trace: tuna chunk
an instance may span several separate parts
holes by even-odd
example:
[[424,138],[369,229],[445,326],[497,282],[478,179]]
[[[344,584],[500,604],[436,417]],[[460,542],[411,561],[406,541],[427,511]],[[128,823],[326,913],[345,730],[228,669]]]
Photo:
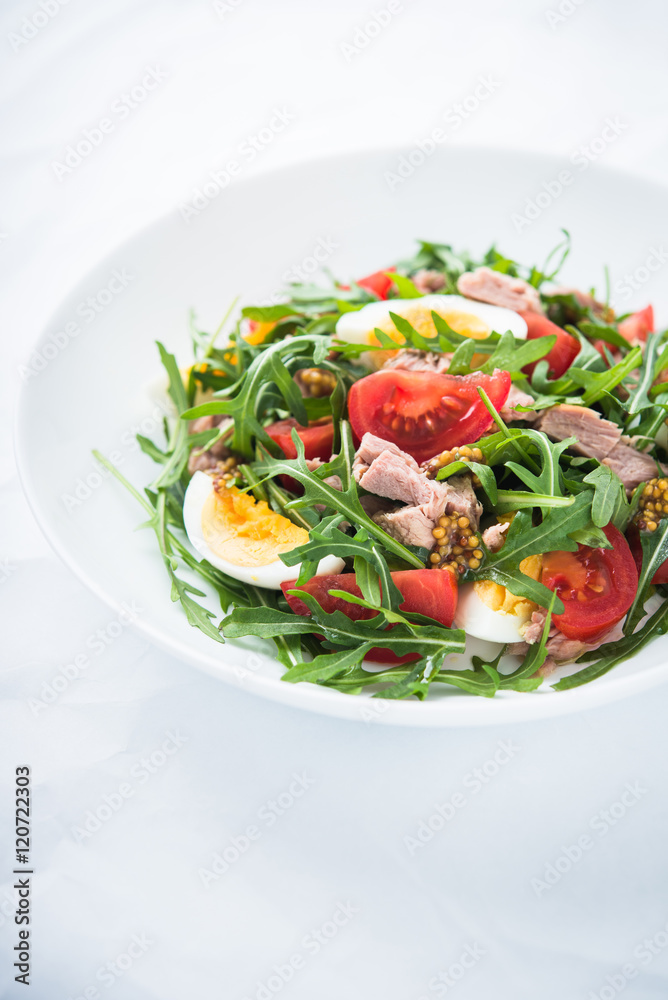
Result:
[[394,444],[367,432],[363,437],[355,456],[352,469],[355,480],[359,483],[361,477],[368,469],[374,460],[382,453],[386,451],[399,456],[403,456],[405,463],[417,471],[419,467],[416,461],[410,456],[403,452]]
[[435,270],[429,269],[423,269],[414,274],[412,279],[417,289],[424,295],[431,293],[438,292],[445,287],[446,281],[445,276],[441,273]]
[[477,530],[482,509],[473,489],[470,475],[453,476],[447,481],[430,480],[419,468],[414,459],[390,443],[367,433],[363,438],[353,465],[354,478],[363,489],[378,496],[400,501],[407,505],[391,511],[379,511],[373,518],[386,530],[401,541],[430,548],[436,543],[432,531],[441,515],[456,513],[468,517],[472,527]]
[[429,517],[435,521],[445,513],[457,511],[478,523],[481,509],[471,485],[470,476],[453,476],[448,480],[440,481],[429,479],[423,472],[417,471],[405,461],[410,456],[396,455],[386,450],[378,456],[358,480],[360,486],[371,493],[403,502],[411,506],[421,506]]
[[[632,492],[639,484],[657,476],[658,472],[657,468],[658,462],[649,455],[638,451],[632,446],[620,441],[612,450],[602,462],[607,465],[620,477],[628,493]],[[660,465],[661,470],[666,472],[666,467]]]
[[519,389],[515,385],[511,385],[510,391],[507,399],[504,405],[499,412],[500,417],[504,422],[509,423],[520,420],[530,423],[536,422],[541,415],[536,411],[528,412],[524,412],[515,408],[519,406],[532,406],[535,401],[533,397]]
[[411,348],[399,349],[398,353],[383,364],[382,369],[398,369],[410,371],[422,371],[438,373],[444,373],[448,371],[452,357],[452,353],[443,353],[429,352]]
[[589,408],[565,404],[560,404],[544,411],[538,427],[552,439],[559,440],[572,436],[578,438],[572,449],[582,455],[594,458],[609,466],[623,482],[628,493],[641,483],[656,476],[659,469],[666,473],[666,468],[649,455],[639,451],[622,438],[620,427]]
[[[195,447],[190,453],[188,463],[188,470],[191,475],[198,471],[205,471],[217,470],[219,462],[229,457],[231,453],[224,441],[218,441],[205,451]],[[217,428],[225,421],[230,421],[226,415],[206,415],[195,420],[190,424],[189,433],[194,434]]]
[[[540,671],[542,677],[550,674],[558,663],[572,662],[584,653],[598,649],[603,644],[620,640],[623,636],[623,620],[614,625],[599,640],[589,643],[579,640],[568,638],[552,624],[546,646],[548,657]],[[541,608],[532,614],[531,621],[523,628],[524,642],[512,644],[509,648],[508,652],[515,655],[525,655],[530,646],[540,641],[547,613],[545,609]]]
[[432,532],[442,514],[457,514],[468,517],[472,530],[477,530],[482,510],[471,484],[471,476],[466,474],[459,476],[453,476],[448,480],[441,482],[426,480],[437,488],[430,499],[423,503],[405,506],[387,513],[380,513],[374,516],[374,520],[390,534],[405,544],[412,544],[430,549],[436,544]]
[[603,461],[619,443],[621,436],[621,429],[614,423],[604,418],[596,412],[586,407],[563,404],[559,404],[544,411],[541,417],[539,426],[541,430],[554,440],[560,441],[572,436],[578,440],[572,445],[572,449],[582,455]]
[[482,532],[482,539],[486,547],[493,553],[499,551],[503,546],[505,539],[505,534],[510,525],[509,522],[493,524]]
[[392,499],[415,505],[429,502],[440,493],[435,482],[429,479],[405,461],[404,457],[385,450],[376,458],[358,480],[361,487],[369,492]]
[[389,534],[403,544],[412,545],[431,549],[436,542],[432,532],[436,522],[425,513],[424,508],[419,506],[406,506],[393,512],[385,513],[379,512],[373,516],[373,520]]
[[[333,488],[338,490],[342,490],[342,483],[340,477],[337,475],[333,475],[325,478],[323,482]],[[305,461],[309,471],[314,471],[322,466],[325,463],[320,459],[317,458],[313,459],[306,459]],[[332,456],[330,460],[331,461],[335,456]]]
[[480,267],[472,272],[466,272],[459,277],[456,287],[463,296],[513,310],[544,313],[538,291],[522,279],[510,276],[486,267]]

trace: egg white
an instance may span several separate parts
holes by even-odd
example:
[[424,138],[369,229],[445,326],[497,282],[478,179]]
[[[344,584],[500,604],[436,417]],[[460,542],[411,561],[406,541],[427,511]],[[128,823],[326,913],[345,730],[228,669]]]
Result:
[[417,308],[424,309],[428,312],[435,311],[441,316],[455,311],[475,316],[488,326],[491,331],[502,333],[510,330],[517,339],[527,339],[527,324],[521,316],[512,310],[477,301],[456,295],[444,295],[432,294],[420,298],[404,299],[394,299],[369,303],[359,310],[344,313],[336,323],[336,337],[344,342],[364,344],[373,344],[373,331],[390,319],[390,311],[403,317]]
[[510,613],[494,610],[483,602],[476,591],[473,583],[463,583],[459,585],[457,607],[454,619],[454,627],[462,629],[469,635],[485,640],[503,644],[524,641],[520,629],[530,620],[532,608],[526,614]]
[[[185,527],[189,540],[200,557],[206,559],[214,566],[235,579],[245,583],[271,589],[280,589],[281,584],[298,576],[301,564],[287,566],[278,558],[264,565],[251,567],[243,566],[224,559],[212,550],[205,539],[202,527],[202,513],[204,505],[214,489],[212,477],[198,470],[193,476],[185,493],[183,512]],[[338,557],[328,556],[321,560],[317,569],[316,575],[339,574],[344,567],[344,561]]]

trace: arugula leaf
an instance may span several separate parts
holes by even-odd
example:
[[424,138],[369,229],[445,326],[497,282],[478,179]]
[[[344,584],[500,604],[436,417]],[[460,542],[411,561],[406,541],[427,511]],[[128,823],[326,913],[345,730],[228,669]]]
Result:
[[277,304],[275,305],[260,307],[246,307],[242,309],[242,315],[250,320],[262,322],[276,322],[287,317],[296,315],[295,308],[287,304]]
[[182,419],[187,420],[210,414],[225,414],[234,419],[234,434],[231,444],[232,449],[249,458],[254,454],[253,441],[254,437],[272,452],[278,450],[259,421],[266,399],[273,386],[277,387],[288,409],[304,427],[309,421],[302,395],[283,359],[284,354],[293,368],[304,367],[310,364],[330,367],[326,359],[330,343],[329,337],[315,334],[305,334],[271,344],[258,353],[248,368],[237,382],[227,390],[222,390],[218,398],[181,413]]
[[[648,338],[644,354],[640,354],[641,361],[637,378],[632,386],[625,383],[628,393],[628,398],[621,403],[627,415],[626,426],[628,430],[632,425],[632,417],[637,414],[644,408],[654,405],[649,394],[658,373],[659,357],[662,346],[662,340],[659,335],[653,334]],[[635,349],[640,352],[640,347]]]
[[530,644],[529,648],[521,665],[512,673],[505,675],[500,675],[499,688],[523,691],[534,690],[541,685],[543,678],[539,676],[535,676],[544,663],[547,656],[546,646],[549,636],[553,611],[557,598],[553,592],[551,599],[547,607],[547,612],[540,641],[536,643]]
[[[564,235],[564,239],[559,242],[548,255],[544,265],[540,271],[533,267],[528,282],[538,289],[546,281],[552,281],[556,278],[570,253],[571,247],[571,237],[569,231],[562,227],[561,231]],[[553,271],[548,272],[548,268],[552,260],[561,250],[561,255]]]
[[586,336],[588,340],[601,340],[618,348],[626,354],[630,349],[629,341],[621,335],[616,327],[598,322],[583,321],[578,324],[579,330]]
[[628,613],[624,627],[625,636],[631,634],[643,616],[645,603],[649,594],[652,579],[659,568],[668,557],[668,517],[659,521],[655,532],[639,532],[643,555],[642,566],[639,576],[638,587],[634,601]]
[[[349,423],[341,421],[341,451],[335,459],[311,472],[305,461],[303,443],[293,428],[292,436],[297,452],[297,459],[291,460],[267,456],[264,461],[254,464],[255,473],[272,477],[284,473],[295,479],[304,487],[304,494],[287,503],[286,509],[296,509],[321,504],[333,511],[340,513],[350,522],[362,527],[386,549],[413,567],[424,568],[424,563],[408,549],[389,535],[366,514],[360,502],[356,484],[351,473],[354,450]],[[338,490],[324,482],[325,478],[336,475],[341,479],[342,489]]]
[[512,490],[499,490],[497,494],[497,500],[496,513],[506,513],[525,508],[541,507],[543,510],[555,507],[570,507],[573,503],[575,498]]
[[[462,632],[447,629],[439,625],[417,625],[400,615],[381,609],[375,618],[366,620],[352,620],[341,611],[325,612],[312,595],[300,590],[297,595],[309,606],[311,617],[297,616],[272,609],[263,609],[260,615],[256,609],[236,608],[221,622],[221,630],[226,637],[233,638],[251,634],[269,637],[279,634],[295,634],[305,632],[323,634],[328,642],[336,646],[355,647],[352,651],[337,649],[334,653],[319,657],[308,663],[298,663],[283,676],[287,681],[308,680],[321,683],[359,663],[365,654],[376,645],[387,648],[400,655],[420,651],[426,663],[418,662],[422,674],[440,664],[449,653],[462,652],[464,648],[464,637]],[[402,691],[401,697],[414,693],[419,694],[419,682],[410,684],[411,690]],[[385,631],[388,616],[396,623],[390,631]]]
[[437,480],[442,480],[447,479],[451,476],[465,471],[469,471],[478,477],[482,487],[493,506],[497,503],[498,495],[498,490],[495,476],[489,465],[484,465],[480,463],[466,460],[458,460],[441,468],[436,475]]
[[573,674],[564,678],[552,687],[554,691],[568,690],[582,685],[596,679],[636,653],[652,639],[668,632],[668,601],[664,601],[640,630],[614,642],[605,644],[595,651],[583,655],[580,659],[584,661],[596,659],[596,662]]
[[564,377],[585,389],[581,401],[583,406],[590,406],[601,399],[604,395],[622,382],[642,361],[642,351],[638,347],[632,349],[622,361],[605,371],[600,373],[574,367],[570,368]]
[[[492,354],[479,370],[484,373],[491,374],[496,368],[508,371],[512,374],[519,374],[525,366],[546,356],[555,345],[557,339],[556,335],[549,335],[530,340],[521,341],[516,339],[511,332],[503,333],[499,342]],[[480,349],[476,347],[477,341],[473,341],[472,345],[476,353]]]
[[93,454],[97,461],[111,472],[114,477],[131,493],[149,515],[149,519],[144,526],[152,528],[156,535],[163,560],[171,582],[171,600],[180,602],[189,623],[217,642],[224,642],[217,628],[212,621],[213,613],[196,602],[193,597],[204,597],[205,593],[177,576],[178,559],[174,551],[173,539],[166,527],[166,495],[163,489],[157,493],[157,503],[155,507],[135,489],[119,470],[98,451],[94,449]]
[[[152,485],[153,489],[169,486],[179,479],[189,451],[187,426],[180,420],[175,420],[165,452],[167,457],[163,468]],[[157,342],[161,360],[167,372],[169,379],[168,395],[172,400],[180,416],[188,406],[188,401],[185,386],[175,358],[172,354],[168,353],[161,343]]]
[[[551,508],[538,526],[533,526],[531,515],[522,510],[516,514],[506,535],[503,547],[494,554],[485,546],[486,558],[480,571],[467,571],[465,579],[490,579],[502,585],[513,595],[526,598],[544,607],[548,607],[552,598],[552,592],[541,583],[529,577],[520,570],[520,563],[529,556],[554,551],[577,551],[577,544],[570,536],[573,531],[587,525],[591,518],[592,493],[588,490],[576,496],[570,506],[563,508]],[[563,603],[556,597],[554,607],[555,613],[564,613]]]
[[592,520],[595,526],[602,528],[611,523],[623,531],[626,526],[628,510],[628,504],[624,485],[615,472],[606,465],[599,464],[595,469],[584,477],[583,482],[592,485],[594,489],[594,497],[592,503]]
[[398,290],[398,297],[402,299],[417,298],[423,297],[423,293],[419,291],[411,279],[403,275],[389,271],[384,273],[396,286]]

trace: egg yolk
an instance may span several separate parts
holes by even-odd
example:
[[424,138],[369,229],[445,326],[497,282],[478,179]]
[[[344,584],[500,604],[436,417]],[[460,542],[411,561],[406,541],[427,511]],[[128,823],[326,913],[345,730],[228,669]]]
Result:
[[[461,335],[474,339],[483,339],[490,335],[490,328],[476,315],[459,311],[438,312],[452,329]],[[427,338],[434,338],[437,333],[431,313],[432,309],[425,309],[418,306],[401,314],[421,335]],[[395,328],[389,317],[377,326],[399,343],[403,342],[403,337]],[[378,340],[373,332],[369,335],[369,343],[378,345]]]
[[266,338],[278,323],[272,322],[253,321],[251,320],[248,325],[248,331],[243,337],[249,344],[255,346],[263,343]]
[[[538,605],[522,597],[518,597],[512,594],[503,586],[490,580],[483,580],[473,583],[474,590],[481,601],[494,612],[516,615],[522,621],[528,621],[533,612],[538,609]],[[540,580],[542,569],[542,555],[534,555],[526,558],[519,565],[521,572],[535,580]]]
[[277,560],[280,554],[308,542],[308,532],[285,517],[270,509],[266,501],[257,501],[252,495],[241,492],[234,486],[227,488],[223,486],[219,491],[213,490],[204,503],[202,510],[202,531],[204,539],[213,552],[221,558],[235,565],[251,567],[267,565]]

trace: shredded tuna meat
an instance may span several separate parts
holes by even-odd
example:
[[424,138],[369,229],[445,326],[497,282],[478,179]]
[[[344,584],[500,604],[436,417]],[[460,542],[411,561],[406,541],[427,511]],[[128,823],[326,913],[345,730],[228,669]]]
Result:
[[486,267],[481,267],[471,272],[466,272],[459,277],[457,284],[458,291],[463,295],[470,298],[516,311],[529,311],[543,314],[543,309],[538,291],[522,279],[510,276]]
[[429,517],[422,506],[407,506],[388,513],[378,513],[373,516],[373,520],[391,536],[402,543],[431,549],[436,542],[432,532],[436,522]]
[[424,295],[435,292],[438,292],[445,287],[446,281],[445,276],[440,272],[430,269],[420,269],[412,278],[413,282],[418,290]]
[[[222,463],[231,457],[231,452],[223,441],[218,441],[208,449],[203,451],[198,448],[193,448],[188,458],[188,473],[193,474],[197,471],[218,471]],[[207,415],[198,418],[190,423],[189,434],[196,434],[219,427],[223,422],[230,419],[225,415]]]
[[[323,482],[333,488],[338,490],[342,490],[342,483],[340,477],[336,475],[325,477]],[[314,471],[319,468],[325,463],[319,458],[313,459],[305,459],[306,464],[309,471]],[[330,461],[335,457],[337,456],[331,456]]]
[[452,353],[443,353],[429,352],[411,348],[402,348],[396,354],[383,364],[382,369],[399,369],[409,371],[422,371],[438,373],[447,373],[452,357]]
[[665,474],[667,468],[650,456],[621,441],[620,441],[604,460],[603,464],[609,466],[621,479],[628,493],[632,492],[639,484],[657,476],[657,464]]
[[389,512],[381,511],[373,518],[389,533],[403,541],[431,549],[435,543],[433,531],[442,515],[456,513],[467,518],[476,530],[483,509],[473,490],[470,475],[454,476],[445,481],[430,480],[411,456],[403,452],[394,445],[368,433],[363,438],[353,464],[353,473],[358,484],[369,493],[401,502],[408,505]]
[[527,393],[519,389],[515,385],[511,385],[510,391],[507,400],[499,412],[500,417],[504,422],[509,423],[520,420],[530,423],[536,422],[540,417],[540,413],[533,411],[527,412],[516,409],[519,406],[524,406],[531,407],[535,401],[533,397]]
[[567,404],[559,404],[543,411],[540,419],[539,428],[551,438],[558,441],[574,436],[577,441],[570,447],[581,455],[602,461],[611,453],[621,439],[621,431],[617,424],[604,418],[595,411],[586,407]]
[[509,522],[493,524],[482,532],[482,539],[486,547],[493,553],[499,551],[503,546],[505,539],[505,533],[509,527]]
[[403,456],[405,461],[417,471],[419,467],[417,462],[392,443],[368,432],[364,435],[354,458],[352,470],[355,480],[359,483],[361,477],[368,469],[374,460],[382,453],[386,451],[396,455]]
[[440,488],[425,503],[408,505],[386,513],[380,513],[374,516],[374,520],[390,534],[405,544],[411,544],[421,546],[431,550],[437,542],[433,532],[441,516],[456,514],[468,518],[472,532],[476,532],[483,506],[478,501],[471,484],[470,475],[454,476],[443,482],[427,481]]
[[665,474],[668,469],[649,455],[639,451],[632,444],[632,439],[624,439],[618,426],[589,408],[565,404],[560,404],[544,411],[540,418],[539,428],[554,440],[563,440],[568,437],[574,437],[578,440],[570,447],[581,455],[594,458],[609,466],[620,478],[629,494],[641,483],[657,476],[657,464]]
[[[546,651],[553,664],[572,662],[585,652],[594,651],[605,643],[619,641],[623,636],[623,624],[621,621],[613,625],[598,641],[588,642],[568,638],[552,624],[546,645]],[[508,652],[514,655],[525,655],[530,646],[540,641],[547,614],[545,610],[541,608],[532,614],[530,622],[520,630],[524,636],[524,641],[510,645]],[[547,672],[552,673],[554,665]],[[541,669],[545,670],[546,662]]]

